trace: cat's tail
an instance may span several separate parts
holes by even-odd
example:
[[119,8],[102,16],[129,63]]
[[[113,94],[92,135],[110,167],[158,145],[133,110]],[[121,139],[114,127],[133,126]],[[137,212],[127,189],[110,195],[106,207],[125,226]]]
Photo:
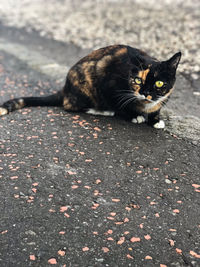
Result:
[[0,116],[2,116],[11,112],[15,110],[25,108],[23,107],[42,106],[62,106],[63,104],[63,93],[64,92],[60,91],[58,93],[47,96],[41,97],[28,97],[16,98],[8,101],[0,105]]

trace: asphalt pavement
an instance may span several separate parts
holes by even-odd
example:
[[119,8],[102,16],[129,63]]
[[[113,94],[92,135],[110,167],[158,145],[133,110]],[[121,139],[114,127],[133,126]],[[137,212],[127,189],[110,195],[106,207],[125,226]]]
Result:
[[[199,198],[200,188],[200,148],[198,127],[199,111],[198,85],[194,86],[183,74],[178,74],[177,90],[163,113],[167,123],[166,131],[153,129],[144,124],[137,125],[115,118],[96,116],[79,113],[66,113],[60,108],[43,107],[28,108],[15,112],[0,118],[0,266],[80,266],[114,266],[157,266],[161,267],[180,266],[200,267],[200,202]],[[0,25],[0,101],[3,102],[11,97],[48,94],[59,90],[63,85],[67,69],[89,50],[41,36],[35,30],[29,34],[26,30]],[[184,105],[184,94],[187,94],[188,103]]]

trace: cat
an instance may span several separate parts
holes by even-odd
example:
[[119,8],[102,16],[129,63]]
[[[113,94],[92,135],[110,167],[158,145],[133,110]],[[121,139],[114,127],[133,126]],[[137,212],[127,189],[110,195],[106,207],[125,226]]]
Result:
[[46,97],[26,97],[13,99],[6,102],[0,106],[0,116],[24,107],[37,106],[62,106],[66,111],[79,112],[84,112],[91,114],[110,116],[117,115],[136,123],[140,123],[145,122],[155,128],[165,128],[165,122],[161,120],[159,115],[161,107],[166,103],[172,93],[176,77],[176,72],[181,56],[181,52],[178,52],[169,59],[165,61],[159,61],[141,50],[124,45],[111,45],[94,51],[77,62],[68,72],[65,84],[63,89],[57,93]]

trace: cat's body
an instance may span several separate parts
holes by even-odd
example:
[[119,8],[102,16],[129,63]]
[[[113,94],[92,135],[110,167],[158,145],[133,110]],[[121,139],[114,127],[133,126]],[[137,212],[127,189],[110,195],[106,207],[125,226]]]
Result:
[[69,71],[67,77],[63,90],[54,95],[43,97],[27,97],[10,100],[4,103],[0,108],[0,116],[21,108],[29,106],[63,106],[66,111],[85,112],[92,114],[112,115],[116,114],[137,123],[145,121],[156,128],[164,128],[164,122],[159,120],[159,113],[162,106],[168,99],[173,89],[175,81],[176,69],[180,60],[181,52],[175,54],[170,60],[161,62],[149,56],[142,51],[125,45],[115,45],[96,50],[76,63]]

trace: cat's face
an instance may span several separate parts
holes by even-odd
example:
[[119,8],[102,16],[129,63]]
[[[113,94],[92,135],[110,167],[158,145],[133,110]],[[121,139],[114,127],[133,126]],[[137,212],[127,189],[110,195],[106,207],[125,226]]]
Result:
[[181,56],[180,52],[174,55],[173,57],[166,61],[160,62],[156,62],[150,65],[145,69],[138,69],[133,70],[130,76],[129,83],[130,86],[133,91],[135,98],[139,101],[144,104],[152,103],[160,101],[164,101],[171,94],[175,82],[176,70],[179,63]]

